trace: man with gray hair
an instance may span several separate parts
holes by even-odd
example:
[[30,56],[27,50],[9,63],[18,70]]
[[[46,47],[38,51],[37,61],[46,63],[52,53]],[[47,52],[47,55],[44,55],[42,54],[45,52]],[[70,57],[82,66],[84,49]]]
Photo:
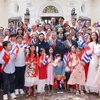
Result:
[[[63,55],[65,52],[65,48],[62,42],[57,39],[57,33],[54,31],[52,31],[51,34],[51,39],[48,41],[49,45],[54,47],[54,51],[55,55],[57,54],[61,54],[63,57]],[[63,51],[63,52],[62,53],[62,51]]]

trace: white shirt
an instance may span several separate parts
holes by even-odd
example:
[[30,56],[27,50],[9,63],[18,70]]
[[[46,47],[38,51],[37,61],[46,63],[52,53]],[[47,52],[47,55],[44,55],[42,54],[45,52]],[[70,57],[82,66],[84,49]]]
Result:
[[[2,54],[0,56],[2,56],[2,60],[3,60],[4,52],[5,52],[10,55],[10,58],[8,64],[5,66],[4,71],[5,73],[10,74],[14,73],[15,71],[15,55],[10,53],[11,52],[8,52],[4,50],[3,50]],[[5,61],[4,63],[4,60],[2,64],[4,65]],[[3,66],[2,65],[2,67],[3,67]]]
[[6,36],[4,39],[4,41],[9,41],[9,36]]
[[21,67],[25,66],[25,51],[24,53],[25,48],[24,44],[15,44],[18,45],[19,49],[19,51],[15,61],[15,66],[17,67]]
[[[0,63],[3,64],[5,62],[2,60],[3,54],[4,48],[1,52],[0,50]],[[0,46],[2,46],[2,43],[0,43]]]
[[36,30],[36,34],[37,32],[39,36],[40,33],[43,33],[46,38],[46,34],[45,31],[38,32],[40,31]]

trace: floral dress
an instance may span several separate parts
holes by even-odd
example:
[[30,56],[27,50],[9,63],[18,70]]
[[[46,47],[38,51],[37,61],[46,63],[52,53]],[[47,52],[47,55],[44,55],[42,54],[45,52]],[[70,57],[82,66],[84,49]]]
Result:
[[68,84],[73,85],[77,84],[82,85],[86,84],[85,83],[85,72],[84,67],[80,64],[81,60],[81,56],[80,58],[81,55],[78,55],[78,56],[74,54],[74,56],[72,53],[70,60],[71,65],[72,69],[72,72],[68,82]]
[[37,84],[37,81],[38,77],[37,79],[38,73],[38,67],[37,62],[38,64],[38,58],[33,56],[35,55],[33,54],[31,54],[31,57],[26,57],[27,67],[26,66],[25,77],[25,86],[29,87]]

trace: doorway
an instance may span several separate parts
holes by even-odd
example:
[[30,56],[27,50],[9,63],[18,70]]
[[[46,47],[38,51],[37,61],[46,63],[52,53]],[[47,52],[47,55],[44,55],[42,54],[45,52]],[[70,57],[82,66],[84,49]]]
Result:
[[[48,17],[50,16],[46,17],[41,17],[42,21],[46,23],[50,23],[49,24],[51,23],[51,19],[52,17]],[[56,19],[56,23],[58,23],[58,21],[59,17],[54,17]]]

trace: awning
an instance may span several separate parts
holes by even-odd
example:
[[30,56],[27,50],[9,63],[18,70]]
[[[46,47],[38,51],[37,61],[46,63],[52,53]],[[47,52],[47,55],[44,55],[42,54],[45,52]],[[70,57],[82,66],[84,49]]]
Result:
[[89,17],[79,16],[79,19],[83,20],[87,20],[91,21],[91,19]]
[[22,18],[20,17],[11,17],[13,18],[9,18],[8,21],[8,22],[13,21],[22,21]]

